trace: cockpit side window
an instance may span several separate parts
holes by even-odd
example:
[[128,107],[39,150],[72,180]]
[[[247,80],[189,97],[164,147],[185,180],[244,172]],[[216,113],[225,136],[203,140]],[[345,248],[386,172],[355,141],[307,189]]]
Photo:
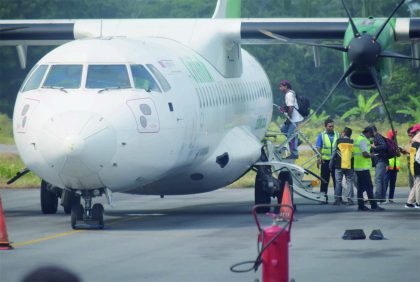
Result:
[[135,88],[139,89],[143,89],[147,91],[150,91],[161,92],[161,90],[152,76],[143,65],[131,65],[131,70],[133,78]]
[[60,87],[68,89],[75,89],[80,88],[81,84],[82,73],[83,65],[52,65],[48,73],[43,86],[44,88],[53,87]]
[[22,91],[22,92],[29,91],[35,89],[37,89],[40,85],[45,73],[47,69],[47,65],[41,65],[39,66],[34,68],[34,70],[30,72],[30,73],[27,78],[27,81],[23,83],[24,87]]
[[159,82],[161,86],[162,87],[164,92],[166,92],[172,88],[166,79],[162,74],[154,65],[150,64],[146,64],[146,65],[150,70]]
[[89,65],[88,67],[86,83],[86,88],[102,88],[100,89],[109,88],[131,88],[130,82],[126,65]]

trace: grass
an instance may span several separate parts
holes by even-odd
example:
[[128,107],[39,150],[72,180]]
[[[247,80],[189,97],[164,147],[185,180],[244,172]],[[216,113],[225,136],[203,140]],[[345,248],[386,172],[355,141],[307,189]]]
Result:
[[39,187],[41,182],[39,177],[30,172],[19,179],[15,182],[10,185],[7,184],[7,181],[16,175],[16,173],[25,168],[25,166],[18,155],[8,153],[0,154],[0,188],[18,188]]

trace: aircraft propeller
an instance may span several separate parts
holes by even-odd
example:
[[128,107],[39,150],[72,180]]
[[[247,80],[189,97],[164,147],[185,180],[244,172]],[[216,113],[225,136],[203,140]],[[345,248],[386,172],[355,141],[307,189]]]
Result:
[[375,66],[380,58],[392,58],[401,59],[420,60],[420,58],[416,58],[408,56],[391,51],[383,49],[378,39],[386,26],[399,8],[404,4],[405,0],[401,0],[397,6],[394,9],[391,14],[376,32],[373,36],[365,32],[360,33],[350,14],[344,1],[345,0],[341,0],[344,8],[348,16],[353,33],[353,37],[347,46],[327,44],[321,44],[291,39],[271,32],[266,30],[260,30],[260,32],[271,38],[287,43],[305,45],[332,49],[347,53],[350,63],[347,69],[317,109],[313,111],[307,119],[307,122],[313,114],[317,113],[330,97],[339,85],[355,70],[369,73],[378,91],[387,114],[388,119],[391,125],[391,129],[395,132],[390,114],[386,105],[378,77],[378,73]]

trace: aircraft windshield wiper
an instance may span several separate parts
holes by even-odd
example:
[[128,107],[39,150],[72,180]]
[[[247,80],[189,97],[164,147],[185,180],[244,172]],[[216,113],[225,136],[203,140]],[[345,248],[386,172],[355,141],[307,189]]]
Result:
[[116,90],[127,89],[131,87],[126,87],[116,86],[114,87],[106,87],[102,89],[98,90],[97,94],[98,93],[101,93],[105,91]]
[[48,86],[44,86],[41,88],[48,89],[57,89],[63,91],[64,93],[68,93],[64,87],[57,86],[53,86],[49,85]]

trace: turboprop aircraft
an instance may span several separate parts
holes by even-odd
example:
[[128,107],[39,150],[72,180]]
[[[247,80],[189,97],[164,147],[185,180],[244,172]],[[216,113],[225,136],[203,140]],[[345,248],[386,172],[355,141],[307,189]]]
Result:
[[[332,19],[307,18],[303,19],[240,19],[240,0],[218,0],[213,17],[209,19],[22,20],[0,20],[0,45],[17,47],[19,60],[22,67],[26,65],[27,47],[35,45],[60,45],[40,60],[29,73],[17,95],[13,118],[14,137],[20,156],[29,169],[42,178],[41,191],[41,208],[44,213],[56,213],[59,197],[66,213],[71,213],[72,228],[96,227],[104,228],[103,206],[92,199],[105,194],[111,204],[113,192],[149,195],[171,195],[201,193],[221,188],[233,182],[256,165],[256,203],[267,203],[278,191],[279,183],[272,182],[271,170],[293,174],[294,190],[305,185],[301,178],[307,171],[298,166],[284,162],[273,152],[271,144],[265,145],[261,142],[271,120],[273,101],[270,83],[262,67],[253,56],[240,47],[244,44],[265,44],[290,43],[298,43],[302,40],[343,40],[350,25],[356,39],[359,31],[370,35],[373,29],[361,29],[361,26],[381,26],[380,37],[392,41],[413,42],[420,39],[420,18],[410,18],[382,19],[372,19],[352,22],[352,18]],[[352,64],[343,79],[360,69],[353,67],[354,57],[349,56]],[[382,58],[371,65],[382,75]],[[351,86],[367,83],[350,75]],[[349,49],[346,42],[344,46],[331,45],[327,47],[344,51]],[[380,55],[397,56],[383,51]]]

